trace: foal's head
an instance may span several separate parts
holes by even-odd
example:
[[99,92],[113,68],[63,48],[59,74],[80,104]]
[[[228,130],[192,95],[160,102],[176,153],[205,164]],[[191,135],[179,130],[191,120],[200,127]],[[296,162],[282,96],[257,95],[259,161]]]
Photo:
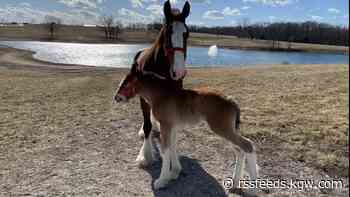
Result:
[[114,98],[116,102],[126,102],[130,99],[136,96],[137,92],[138,92],[139,82],[139,81],[136,74],[134,72],[130,72],[120,83],[118,89]]
[[190,5],[186,0],[186,2],[181,13],[179,10],[172,10],[169,0],[164,3],[164,12],[166,23],[163,27],[161,34],[162,33],[164,37],[163,47],[165,51],[165,54],[172,68],[170,74],[172,79],[176,80],[180,79],[184,77],[186,73],[185,67],[185,63],[187,48],[187,40],[189,36],[189,32],[187,26],[185,22],[186,18],[189,16],[190,10]]

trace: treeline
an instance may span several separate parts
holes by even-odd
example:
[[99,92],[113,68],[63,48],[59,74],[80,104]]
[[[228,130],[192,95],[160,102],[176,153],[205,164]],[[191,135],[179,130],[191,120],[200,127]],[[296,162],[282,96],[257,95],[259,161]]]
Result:
[[298,23],[289,22],[269,23],[263,23],[247,25],[242,24],[237,26],[229,27],[214,27],[192,26],[189,27],[191,32],[206,33],[225,35],[229,35],[236,36],[242,38],[257,39],[279,41],[295,42],[308,43],[321,44],[336,45],[349,46],[349,31],[348,27],[341,27],[323,23],[312,22],[308,22]]

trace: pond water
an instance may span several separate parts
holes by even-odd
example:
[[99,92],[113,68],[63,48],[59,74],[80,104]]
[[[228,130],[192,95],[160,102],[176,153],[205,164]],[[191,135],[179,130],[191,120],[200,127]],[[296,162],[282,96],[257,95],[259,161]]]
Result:
[[[69,43],[49,42],[27,41],[0,41],[0,45],[4,45],[16,48],[30,50],[36,52],[35,58],[45,61],[59,63],[109,67],[129,67],[137,51],[150,46],[149,44],[85,44]],[[349,60],[347,55],[340,54],[320,53],[292,52],[274,52],[266,51],[244,50],[239,50],[223,49],[219,48],[216,56],[208,56],[208,47],[190,47],[188,52],[187,65],[195,67],[220,66],[246,66],[255,65],[278,64],[348,64]]]

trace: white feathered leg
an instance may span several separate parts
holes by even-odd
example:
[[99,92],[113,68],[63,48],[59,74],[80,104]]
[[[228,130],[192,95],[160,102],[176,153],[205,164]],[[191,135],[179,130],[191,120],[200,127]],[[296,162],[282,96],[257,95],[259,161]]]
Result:
[[162,163],[161,172],[159,177],[154,183],[154,188],[157,190],[166,186],[171,179],[170,166],[171,168],[171,144],[172,130],[172,126],[173,125],[164,123],[159,126],[161,126],[160,141],[160,152],[162,159]]
[[238,155],[237,162],[235,166],[235,169],[233,175],[234,184],[234,188],[239,188],[239,183],[242,176],[242,174],[244,170],[245,156],[245,152],[240,150],[238,154],[236,155]]
[[170,151],[168,147],[167,149],[163,151],[163,154],[161,154],[162,158],[162,162],[161,173],[159,177],[154,183],[154,189],[158,190],[159,189],[164,187],[167,185],[171,178],[170,169],[170,159],[171,161],[170,155]]
[[140,138],[144,138],[145,134],[144,135],[143,125],[144,127],[143,123],[141,127],[139,130],[138,135]]
[[177,152],[176,137],[177,130],[174,129],[172,132],[171,137],[171,179],[177,179],[182,169]]
[[136,162],[138,163],[139,167],[145,167],[152,163],[153,161],[153,155],[152,146],[151,137],[149,136],[148,138],[144,138],[144,141],[142,146],[137,157]]
[[[254,152],[250,153],[247,154],[247,163],[248,171],[250,178],[250,180],[257,180],[258,176],[258,171],[257,158],[255,150]],[[257,188],[253,188],[255,189],[249,189],[249,194],[252,196],[256,196],[257,192]]]

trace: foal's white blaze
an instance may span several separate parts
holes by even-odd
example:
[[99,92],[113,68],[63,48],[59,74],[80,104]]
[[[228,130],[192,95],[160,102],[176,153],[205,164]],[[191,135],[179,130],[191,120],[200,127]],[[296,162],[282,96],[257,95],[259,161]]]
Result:
[[[172,35],[171,39],[173,47],[176,48],[184,48],[184,32],[185,34],[187,30],[185,26],[182,22],[175,21],[172,25]],[[175,73],[175,76],[171,75],[174,80],[176,80],[180,79],[184,77],[186,73],[185,70],[185,60],[184,53],[180,51],[176,51],[174,55],[174,64],[173,68]]]

